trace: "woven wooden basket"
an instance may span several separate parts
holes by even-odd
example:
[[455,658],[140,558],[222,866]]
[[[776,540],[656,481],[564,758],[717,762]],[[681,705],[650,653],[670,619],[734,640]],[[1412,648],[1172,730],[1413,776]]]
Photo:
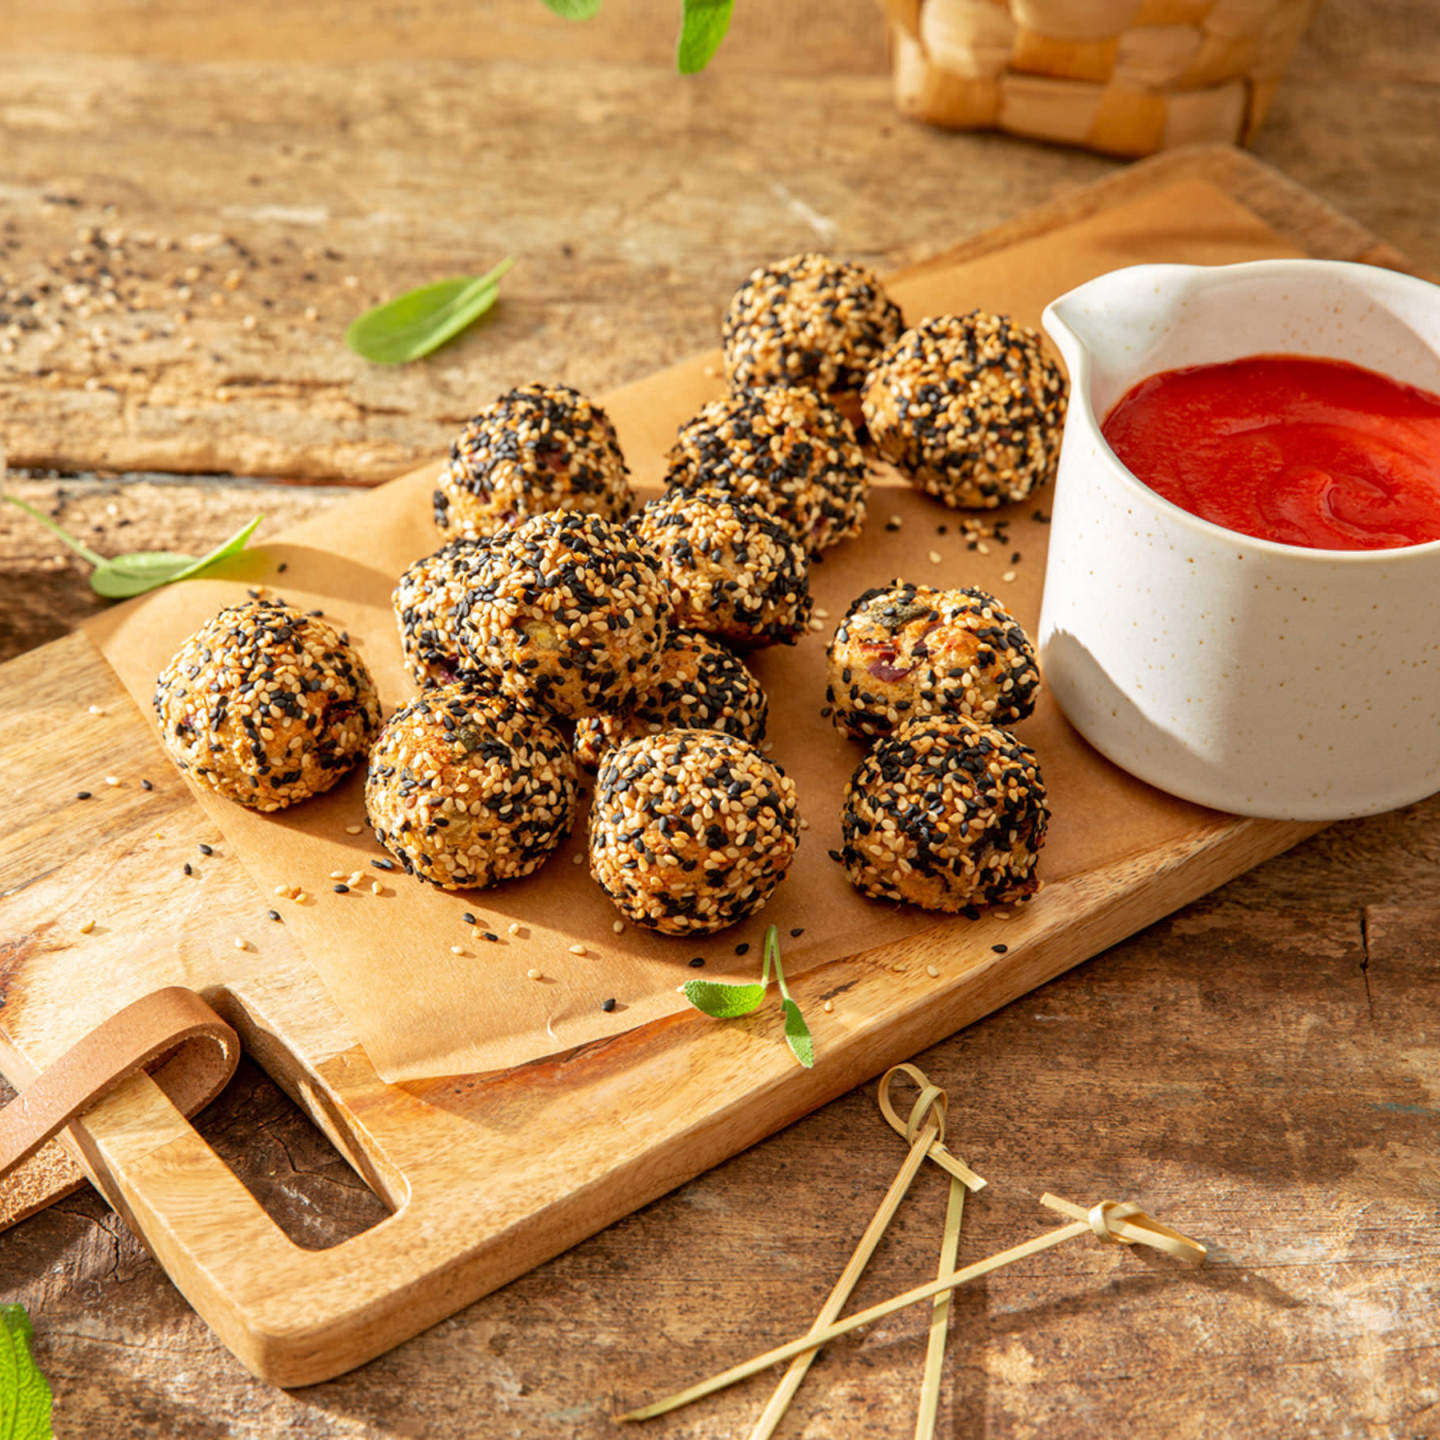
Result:
[[1119,156],[1141,156],[1172,146],[1209,141],[1248,143],[1258,128],[1296,43],[1318,8],[1319,0],[881,0],[891,25],[896,103],[902,114],[953,128],[995,128],[1027,137],[1072,144]]

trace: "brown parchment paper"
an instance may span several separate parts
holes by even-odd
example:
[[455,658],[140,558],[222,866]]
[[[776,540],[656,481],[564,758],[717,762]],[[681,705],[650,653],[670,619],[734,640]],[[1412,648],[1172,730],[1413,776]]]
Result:
[[[450,895],[369,865],[384,854],[364,825],[362,773],[357,772],[329,794],[274,816],[260,816],[202,791],[196,795],[268,897],[277,885],[305,887],[308,903],[271,899],[384,1079],[391,1082],[512,1067],[685,1009],[678,985],[699,973],[688,962],[703,956],[707,977],[754,976],[765,926],[778,924],[789,974],[945,924],[962,933],[971,922],[867,900],[852,889],[837,862],[843,786],[864,753],[823,718],[826,643],[851,599],[864,588],[900,577],[921,583],[979,585],[998,595],[1032,633],[1040,614],[1049,491],[985,518],[1009,521],[1009,540],[969,549],[957,516],[879,467],[864,536],[827,552],[811,573],[822,628],[794,646],[762,651],[749,661],[771,699],[771,753],[795,780],[806,828],[791,872],[762,912],[718,936],[672,940],[629,926],[615,934],[616,911],[587,874],[583,814],[569,843],[534,876],[485,891]],[[389,597],[402,569],[440,544],[430,517],[432,466],[345,504],[247,553],[216,577],[175,586],[108,612],[90,625],[91,634],[147,716],[156,675],[188,633],[256,585],[305,609],[319,608],[348,631],[372,670],[387,714],[411,695]],[[1110,211],[968,263],[926,267],[890,285],[908,320],[980,307],[1009,313],[1036,327],[1047,301],[1103,271],[1145,260],[1219,264],[1294,253],[1246,209],[1203,182],[1182,182]],[[1052,891],[1086,870],[1184,838],[1216,822],[1214,814],[1161,794],[1124,774],[1088,749],[1047,698],[1016,731],[1039,754],[1054,813],[1040,872]],[[676,427],[723,388],[717,355],[709,354],[604,397],[643,500],[658,487]],[[367,872],[350,894],[335,894],[332,872]]]

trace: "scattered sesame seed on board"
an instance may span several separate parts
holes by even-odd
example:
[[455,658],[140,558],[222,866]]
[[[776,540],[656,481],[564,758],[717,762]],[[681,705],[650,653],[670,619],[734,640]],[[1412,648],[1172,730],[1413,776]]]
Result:
[[616,920],[612,922],[612,930],[616,935],[623,933],[625,926],[624,922],[620,920]]
[[345,894],[350,893],[350,888],[348,884],[342,882],[335,884],[332,888],[333,892],[337,894]]
[[603,1012],[610,1013],[614,1011],[616,1007],[616,1001],[613,997],[602,1000],[601,1008]]
[[940,972],[936,966],[932,964],[926,966],[926,974],[932,978],[937,978]]
[[103,716],[107,713],[103,708],[93,704],[88,707],[88,713],[93,716]]
[[824,1012],[828,1014],[833,1012],[833,1001],[828,999],[824,1001],[823,1008]]
[[930,563],[938,565],[942,562],[943,558],[940,552],[932,550],[928,556]]
[[358,835],[362,833],[363,827],[360,825],[347,825],[345,828],[348,835]]
[[517,922],[511,922],[507,928],[510,935],[518,937],[522,936],[522,926]]
[[92,792],[86,791],[81,791],[76,793],[76,800],[87,800],[92,798]]
[[527,970],[527,978],[534,980],[538,980],[542,978],[542,971],[533,967]]
[[113,776],[105,776],[105,784],[110,787],[118,787],[121,783],[120,778]]
[[237,950],[243,951],[249,949],[246,940],[237,936],[234,940],[234,945]]
[[88,934],[92,932],[97,922],[93,919],[88,919],[79,926],[79,933],[84,934]]
[[332,880],[344,880],[346,877],[346,872],[342,870],[336,870],[329,873],[329,878]]
[[464,954],[463,947],[456,945],[452,945],[449,947],[451,953],[458,956]]
[[582,944],[574,944],[568,947],[570,953],[580,956],[584,956],[588,954],[586,947]]
[[1017,572],[1012,569],[1004,572],[1001,577],[1003,582],[1012,582],[1016,580],[1017,576]]
[[583,852],[578,852],[572,856],[572,864],[579,865],[584,862],[585,856]]
[[378,880],[372,880],[370,884],[370,889],[372,894],[378,896],[383,894],[383,887]]

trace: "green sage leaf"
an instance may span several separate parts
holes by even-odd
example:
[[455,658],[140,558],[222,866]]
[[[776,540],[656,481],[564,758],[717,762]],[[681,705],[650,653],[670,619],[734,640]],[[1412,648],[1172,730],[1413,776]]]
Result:
[[704,70],[724,39],[730,25],[734,0],[683,0],[682,26],[677,51],[677,69],[682,74],[694,74]]
[[786,1040],[797,1059],[805,1068],[812,1068],[815,1060],[813,1040],[799,1006],[794,1000],[787,997],[782,1002]]
[[601,0],[542,0],[545,5],[554,13],[568,20],[586,20],[597,14],[600,8]]
[[762,984],[740,984],[703,980],[691,980],[683,985],[682,992],[689,1003],[710,1017],[723,1019],[737,1018],[754,1012],[763,1003],[766,993],[766,986]]
[[18,1304],[0,1304],[0,1434],[7,1440],[53,1440],[51,1421],[52,1397],[50,1389],[31,1352],[33,1328],[25,1308]]
[[200,558],[168,552],[141,552],[102,559],[90,577],[91,588],[97,593],[111,599],[130,598],[167,584],[196,576],[203,570],[240,552],[263,520],[263,516],[256,516],[238,532]]
[[509,256],[484,277],[459,276],[414,289],[360,315],[348,328],[344,339],[351,350],[372,362],[384,364],[406,363],[429,354],[462,331],[492,307],[498,297],[498,282],[514,263]]

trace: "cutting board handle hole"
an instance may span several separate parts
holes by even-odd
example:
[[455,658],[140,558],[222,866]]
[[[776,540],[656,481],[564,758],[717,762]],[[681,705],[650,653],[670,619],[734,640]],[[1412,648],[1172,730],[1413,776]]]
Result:
[[371,1182],[251,1056],[242,1055],[235,1075],[219,1098],[190,1121],[194,1128],[293,1244],[308,1250],[328,1249],[368,1230],[392,1214],[392,1207],[373,1187]]

